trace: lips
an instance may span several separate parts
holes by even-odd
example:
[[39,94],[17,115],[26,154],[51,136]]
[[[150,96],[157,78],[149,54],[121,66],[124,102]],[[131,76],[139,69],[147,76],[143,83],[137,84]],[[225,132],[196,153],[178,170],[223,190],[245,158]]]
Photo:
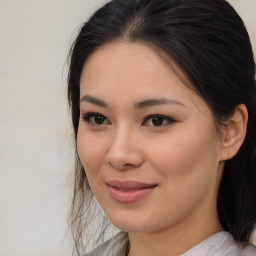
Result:
[[139,200],[150,194],[157,186],[157,184],[147,184],[139,182],[133,181],[125,181],[125,182],[113,180],[107,182],[108,187],[110,196],[116,201],[120,203],[131,203]]

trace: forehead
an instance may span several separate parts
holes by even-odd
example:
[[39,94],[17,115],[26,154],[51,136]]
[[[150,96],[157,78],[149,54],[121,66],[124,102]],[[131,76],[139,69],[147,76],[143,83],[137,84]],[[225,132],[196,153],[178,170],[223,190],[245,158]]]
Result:
[[174,63],[165,61],[162,55],[151,47],[142,43],[134,43],[119,41],[115,42],[109,43],[102,46],[90,55],[90,56],[85,63],[81,76],[81,87],[86,85],[85,89],[90,89],[102,86],[101,90],[107,87],[109,90],[111,86],[115,86],[115,90],[118,85],[124,89],[131,88],[133,84],[135,88],[139,88],[146,84],[150,87],[150,84],[154,84],[155,88],[159,88],[160,83],[170,83],[174,85],[178,85],[185,88],[184,83],[177,75],[177,72],[184,77],[182,73]]
[[175,63],[170,60],[166,62],[166,58],[153,48],[143,43],[133,43],[121,41],[109,43],[102,46],[94,52],[90,56],[85,63],[82,73],[80,83],[80,91],[81,97],[86,94],[90,94],[112,102],[119,100],[119,104],[131,101],[138,101],[145,98],[149,98],[158,97],[162,98],[168,96],[173,99],[181,101],[187,105],[191,105],[195,106],[202,111],[206,106],[205,101],[185,84],[187,81],[185,76]]

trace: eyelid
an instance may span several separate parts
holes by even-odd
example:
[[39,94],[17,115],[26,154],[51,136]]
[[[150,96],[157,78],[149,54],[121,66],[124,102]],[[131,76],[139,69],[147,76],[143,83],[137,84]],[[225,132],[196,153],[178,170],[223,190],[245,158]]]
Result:
[[[165,127],[172,123],[177,122],[175,119],[169,116],[164,115],[160,114],[151,114],[147,116],[146,116],[143,121],[142,124],[143,126],[147,126],[156,128],[160,128]],[[103,114],[96,112],[89,112],[81,115],[82,120],[89,124],[89,125],[98,126],[109,125],[110,123],[110,122]],[[165,122],[164,124],[158,125],[152,125],[146,124],[146,122],[153,118],[162,118]],[[101,123],[96,123],[94,119],[94,121],[89,120],[94,117],[96,116],[100,116],[104,118],[104,121]],[[106,122],[107,120],[107,124]]]
[[[97,126],[101,126],[110,124],[109,120],[102,114],[101,114],[97,112],[87,112],[89,113],[82,114],[81,117],[83,121],[84,121],[90,125]],[[90,119],[91,118],[96,116],[100,116],[104,118],[104,119],[108,121],[108,123],[99,124],[91,122]]]
[[173,118],[172,117],[160,114],[152,114],[150,115],[149,115],[145,117],[143,122],[142,125],[146,125],[144,124],[150,119],[155,117],[159,117],[162,118],[167,121],[167,124],[159,126],[147,125],[145,126],[149,126],[157,128],[161,128],[166,126],[172,123],[176,122],[178,121]]

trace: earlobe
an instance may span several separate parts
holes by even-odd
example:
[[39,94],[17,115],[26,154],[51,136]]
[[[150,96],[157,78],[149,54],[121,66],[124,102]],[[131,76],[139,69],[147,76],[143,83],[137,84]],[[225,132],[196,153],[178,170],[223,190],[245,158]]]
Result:
[[246,106],[243,104],[239,104],[235,109],[234,113],[232,115],[228,121],[224,129],[222,141],[222,148],[220,158],[221,161],[230,159],[236,155],[243,143],[244,139],[246,135],[247,126],[248,118],[248,112]]

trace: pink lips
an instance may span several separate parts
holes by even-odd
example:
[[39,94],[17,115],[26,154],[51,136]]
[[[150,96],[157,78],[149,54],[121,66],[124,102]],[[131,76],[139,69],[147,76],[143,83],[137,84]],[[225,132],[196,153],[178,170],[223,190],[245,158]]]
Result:
[[124,181],[126,182],[117,181],[111,180],[113,181],[108,181],[107,184],[109,187],[109,192],[111,197],[116,201],[120,203],[131,203],[136,201],[142,198],[147,195],[157,187],[157,185],[155,184],[146,184],[138,182],[132,181]]

